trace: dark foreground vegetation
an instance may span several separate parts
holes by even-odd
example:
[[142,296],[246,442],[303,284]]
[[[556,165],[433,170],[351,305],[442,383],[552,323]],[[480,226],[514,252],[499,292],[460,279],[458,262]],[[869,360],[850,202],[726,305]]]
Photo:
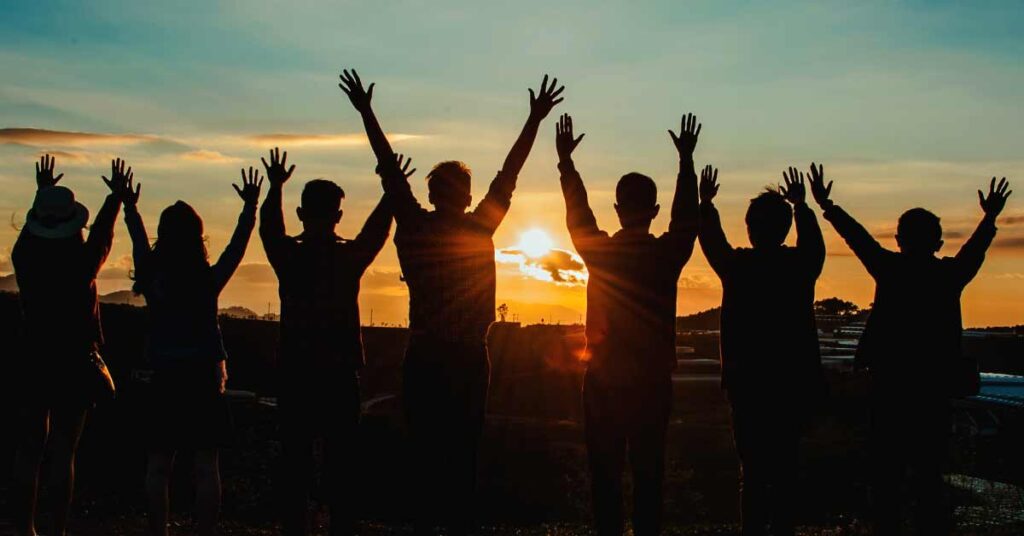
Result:
[[[582,369],[577,357],[583,338],[579,327],[497,325],[491,337],[493,368],[490,413],[484,435],[477,506],[483,535],[588,534],[589,493],[578,401]],[[141,534],[145,526],[143,479],[145,455],[137,432],[145,418],[146,364],[141,354],[144,309],[110,305],[102,309],[109,343],[105,354],[120,383],[119,399],[93,411],[81,445],[73,533],[84,535]],[[736,530],[738,476],[727,411],[713,362],[684,361],[675,382],[675,405],[669,438],[666,492],[667,533],[680,535],[731,534]],[[224,495],[222,532],[227,535],[276,535],[276,461],[280,446],[276,439],[273,372],[276,323],[225,318],[222,323],[229,352],[233,407],[236,424],[234,444],[222,452]],[[804,443],[805,458],[800,477],[804,485],[799,518],[807,535],[863,534],[867,501],[863,449],[866,416],[861,401],[863,384],[857,374],[838,366],[830,368],[832,395]],[[362,459],[358,481],[364,534],[411,534],[406,477],[408,473],[397,374],[406,335],[402,329],[365,328],[369,364],[363,375],[366,415],[360,440]],[[1024,475],[1019,458],[1024,442],[1019,435],[990,438],[960,434],[954,445],[949,480],[957,505],[958,534],[1024,534]],[[172,491],[177,533],[190,533],[191,480],[189,455],[180,455]],[[0,319],[4,340],[15,340],[17,306],[12,296],[0,296]],[[684,341],[702,354],[715,345],[702,335]],[[1009,411],[994,416],[1018,424],[1011,428],[1024,429],[1020,414]],[[6,462],[0,469],[0,488],[7,488],[10,467]],[[11,460],[7,435],[0,443],[0,458]],[[6,359],[30,358],[11,350]],[[0,418],[9,423],[9,409]],[[45,535],[46,520],[39,525]]]

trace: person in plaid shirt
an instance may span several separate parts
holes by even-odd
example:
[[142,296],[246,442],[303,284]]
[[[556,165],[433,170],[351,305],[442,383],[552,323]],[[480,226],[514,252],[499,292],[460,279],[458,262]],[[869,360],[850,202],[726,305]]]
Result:
[[422,208],[408,186],[409,162],[395,157],[370,105],[374,84],[364,89],[356,72],[343,72],[340,85],[362,117],[378,163],[384,190],[394,209],[397,226],[395,240],[400,264],[410,292],[410,339],[403,366],[403,395],[417,469],[416,532],[422,534],[442,525],[455,534],[467,533],[471,526],[477,447],[482,428],[490,368],[486,345],[486,333],[495,316],[495,250],[492,237],[509,208],[518,175],[534,143],[540,123],[560,101],[564,88],[545,76],[538,93],[530,89],[530,112],[520,135],[482,201],[471,212],[471,172],[463,162],[449,161],[437,164],[427,176],[430,203],[435,207],[432,211]]

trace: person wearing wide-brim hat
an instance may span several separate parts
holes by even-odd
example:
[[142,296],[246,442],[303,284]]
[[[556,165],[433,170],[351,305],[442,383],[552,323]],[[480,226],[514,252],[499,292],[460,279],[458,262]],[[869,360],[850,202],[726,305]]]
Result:
[[101,394],[96,388],[96,355],[103,341],[99,313],[96,278],[110,251],[124,184],[131,173],[119,159],[113,162],[111,178],[102,177],[111,191],[86,234],[89,212],[67,187],[57,185],[64,174],[54,176],[54,158],[46,154],[36,165],[37,193],[11,255],[19,291],[23,321],[23,335],[14,373],[16,389],[15,402],[18,408],[17,450],[12,491],[12,516],[19,535],[36,536],[34,522],[39,468],[44,448],[49,447],[52,527],[48,534],[64,536],[72,492],[74,455],[87,413]]

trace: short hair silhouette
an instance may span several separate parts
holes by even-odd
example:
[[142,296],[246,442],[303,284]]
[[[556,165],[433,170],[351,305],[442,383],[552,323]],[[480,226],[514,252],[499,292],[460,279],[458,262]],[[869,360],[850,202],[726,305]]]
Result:
[[616,203],[621,207],[632,209],[652,209],[657,203],[657,188],[653,179],[638,172],[631,172],[622,176],[616,185]]
[[332,181],[324,179],[315,179],[305,183],[301,196],[301,205],[303,214],[307,217],[318,219],[332,218],[336,216],[341,206],[341,202],[345,197],[344,190]]
[[162,211],[158,225],[157,238],[153,246],[152,261],[149,273],[134,273],[133,291],[141,294],[146,281],[152,279],[156,273],[172,274],[175,279],[187,280],[195,277],[198,271],[209,268],[209,259],[204,232],[204,225],[202,219],[192,206],[185,202],[179,200]]
[[913,208],[903,213],[899,218],[896,238],[901,251],[908,253],[915,253],[932,254],[938,251],[942,245],[942,230],[940,218],[933,213],[923,208]]
[[464,163],[460,161],[445,161],[435,165],[426,177],[430,202],[436,206],[446,206],[456,209],[465,209],[471,203],[471,169]]
[[793,214],[792,208],[778,189],[770,187],[751,200],[745,218],[747,226],[748,236],[753,247],[769,247],[781,245],[785,240],[792,226]]

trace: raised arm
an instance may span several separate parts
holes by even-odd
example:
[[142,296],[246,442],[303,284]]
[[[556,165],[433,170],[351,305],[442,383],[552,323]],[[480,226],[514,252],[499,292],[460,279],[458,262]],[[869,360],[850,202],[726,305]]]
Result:
[[426,212],[413,195],[408,179],[417,169],[408,170],[411,164],[411,158],[407,159],[404,155],[400,154],[378,164],[376,171],[381,178],[382,186],[391,211],[399,226],[413,226],[417,224],[417,220],[423,216]]
[[830,199],[830,195],[833,184],[830,180],[826,186],[822,164],[817,166],[812,161],[809,179],[813,196],[818,204],[822,208],[825,219],[830,222],[872,276],[877,278],[882,272],[886,258],[893,253],[884,248],[863,226]]
[[804,178],[804,174],[793,167],[789,167],[788,172],[783,171],[784,186],[781,187],[781,194],[793,205],[797,234],[797,250],[801,255],[809,271],[816,277],[820,274],[824,264],[826,251],[823,236],[815,215],[806,202],[806,188]]
[[132,244],[133,263],[137,282],[140,274],[145,274],[149,272],[150,256],[152,250],[147,232],[144,223],[137,206],[141,193],[141,183],[134,183],[134,176],[130,174],[124,185],[124,190],[121,196],[124,207],[126,224]]
[[250,166],[247,175],[245,170],[241,169],[242,187],[232,184],[233,187],[243,201],[243,207],[238,219],[236,227],[228,244],[212,268],[213,281],[217,292],[223,289],[243,259],[250,238],[255,224],[257,207],[263,180],[256,169]]
[[97,274],[108,256],[112,245],[115,224],[122,200],[122,196],[129,179],[134,176],[130,167],[125,170],[125,162],[119,158],[112,161],[111,177],[102,176],[102,179],[110,191],[90,228],[85,244],[89,262],[89,269],[93,275]]
[[699,209],[699,238],[701,249],[712,268],[721,278],[727,273],[735,251],[728,241],[721,224],[719,213],[714,205],[713,200],[718,193],[719,185],[717,181],[718,169],[708,165],[702,170],[699,191],[700,204]]
[[671,218],[667,235],[672,242],[672,250],[683,264],[689,259],[698,233],[699,217],[697,177],[694,166],[693,155],[702,126],[693,114],[685,114],[681,120],[680,132],[677,136],[672,130],[668,131],[678,154],[679,160],[679,168],[671,210]]
[[366,133],[378,164],[392,158],[394,154],[389,142],[372,109],[371,103],[375,83],[371,83],[368,88],[364,89],[358,73],[354,69],[350,71],[345,69],[339,77],[340,81],[339,87],[348,97],[353,106],[361,116]]
[[996,219],[1005,206],[1006,200],[1012,192],[1004,176],[997,184],[994,176],[990,183],[990,187],[987,196],[980,190],[978,190],[979,202],[984,212],[984,216],[971,236],[962,246],[956,256],[958,273],[961,284],[965,285],[970,282],[980,269],[984,261],[985,255],[996,234]]
[[587,192],[581,177],[576,169],[571,154],[586,135],[574,136],[572,117],[568,114],[563,114],[556,125],[556,149],[559,159],[560,182],[566,206],[566,222],[572,240],[577,251],[585,257],[596,246],[595,241],[607,238],[608,234],[599,228],[594,214],[589,204]]
[[279,148],[275,148],[270,151],[271,163],[267,163],[266,159],[261,158],[269,184],[268,193],[260,210],[259,233],[269,262],[279,274],[285,265],[288,258],[287,246],[288,242],[282,206],[283,186],[294,172],[295,166],[286,167],[287,152],[281,153]]
[[359,272],[365,271],[376,257],[386,242],[390,232],[392,217],[392,212],[388,197],[384,194],[365,222],[360,232],[353,241],[358,258]]
[[535,142],[540,123],[563,98],[559,97],[564,90],[564,86],[559,86],[555,77],[548,85],[548,75],[544,75],[538,94],[530,87],[530,112],[521,132],[505,159],[501,169],[491,183],[487,193],[474,212],[478,220],[493,232],[502,221],[510,206],[512,193],[515,189],[518,176]]

